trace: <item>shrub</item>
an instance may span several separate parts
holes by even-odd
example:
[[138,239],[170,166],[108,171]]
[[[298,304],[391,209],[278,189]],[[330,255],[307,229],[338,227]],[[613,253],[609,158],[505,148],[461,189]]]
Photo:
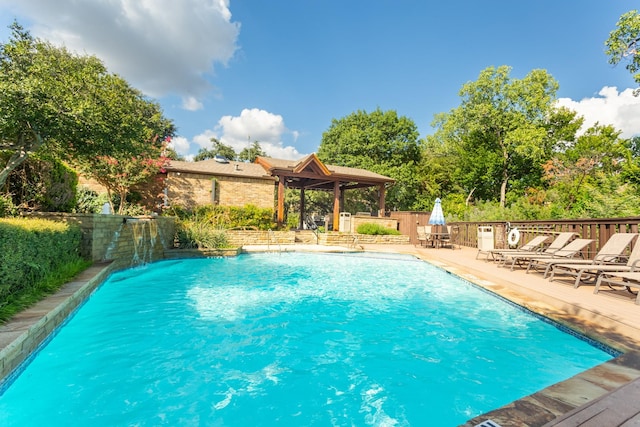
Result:
[[10,217],[18,215],[18,209],[14,204],[11,195],[0,195],[0,217]]
[[[13,202],[20,210],[29,211],[70,212],[75,205],[75,197],[78,180],[77,173],[60,161],[41,155],[33,155],[10,173],[6,184],[7,192],[12,195]],[[6,159],[7,153],[0,154],[0,160]]]
[[234,229],[234,228],[245,229],[250,229],[267,230],[276,228],[273,219],[273,209],[259,208],[253,205],[249,205],[242,207],[231,207],[215,206],[210,204],[196,207],[193,211],[180,207],[173,207],[164,213],[178,217],[181,220],[190,220],[195,218],[199,221],[205,222],[215,228]]
[[360,234],[373,235],[400,235],[401,233],[395,229],[383,227],[384,226],[374,223],[363,223],[358,226],[356,231]]
[[10,218],[2,218],[0,222],[0,247],[12,249],[0,251],[0,305],[4,305],[9,296],[31,288],[48,275],[52,274],[65,264],[76,262],[81,259],[79,252],[81,237],[81,231],[77,225],[40,219]]
[[108,197],[106,193],[99,194],[96,192],[85,186],[81,186],[77,188],[76,199],[76,204],[73,210],[76,213],[101,213],[103,205],[108,201]]
[[214,228],[207,220],[201,220],[197,219],[187,219],[178,221],[176,230],[179,247],[187,249],[219,249],[229,247],[228,240],[224,230]]

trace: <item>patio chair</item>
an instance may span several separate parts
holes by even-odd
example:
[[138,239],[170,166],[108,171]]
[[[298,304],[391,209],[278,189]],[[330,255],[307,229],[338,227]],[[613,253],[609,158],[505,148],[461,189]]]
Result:
[[418,240],[421,246],[425,246],[426,247],[428,243],[432,243],[431,228],[433,228],[429,225],[424,225],[426,226],[418,226],[417,228]]
[[424,226],[417,226],[417,231],[416,229],[418,243],[422,246],[426,245],[427,237],[424,228]]
[[552,267],[549,278],[552,282],[557,274],[571,275],[576,277],[574,284],[575,289],[582,284],[587,284],[589,280],[592,282],[596,282],[599,276],[606,273],[625,272],[633,272],[640,269],[640,244],[636,241],[635,245],[629,255],[626,264],[578,264],[564,263],[556,264]]
[[447,225],[447,235],[441,236],[440,241],[441,247],[448,246],[455,250],[455,245],[457,241],[459,233],[459,226],[451,226]]
[[576,234],[572,232],[561,232],[556,237],[549,245],[548,247],[541,251],[535,251],[503,252],[501,256],[499,265],[504,266],[510,258],[512,261],[512,270],[515,262],[519,262],[523,259],[526,259],[526,255],[532,256],[544,254],[550,255],[561,249],[568,244],[568,243]]
[[[601,286],[604,284],[608,285],[612,290],[617,290],[613,287],[619,286],[623,289],[631,292],[630,288],[640,289],[640,272],[636,271],[630,272],[604,272],[599,275],[595,285],[594,294],[599,293]],[[640,306],[640,292],[636,292],[635,304]],[[637,243],[636,246],[640,246]]]
[[[560,261],[561,260],[539,260],[538,264],[542,264],[546,265],[544,276],[545,279],[557,264],[569,265],[568,264],[579,266],[584,265],[621,264],[620,260],[624,257],[624,253],[626,249],[636,237],[638,233],[614,233],[605,243],[596,254],[593,259],[576,259]],[[568,270],[559,269],[558,272],[563,272]]]
[[516,254],[509,256],[512,260],[511,269],[512,271],[517,262],[519,264],[527,263],[527,273],[531,268],[534,261],[540,259],[568,259],[580,255],[582,250],[595,240],[591,239],[575,239],[562,248],[552,253],[536,252],[524,255]]
[[540,235],[534,237],[526,243],[522,244],[520,247],[511,249],[494,249],[488,251],[487,260],[489,260],[489,255],[494,260],[502,259],[503,254],[508,254],[526,252],[537,252],[543,249],[541,245],[547,241],[550,236]]

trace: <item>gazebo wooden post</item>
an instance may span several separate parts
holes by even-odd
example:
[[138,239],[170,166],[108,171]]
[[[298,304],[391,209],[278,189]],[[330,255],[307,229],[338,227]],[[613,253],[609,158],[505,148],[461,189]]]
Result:
[[340,202],[340,197],[341,199],[340,190],[340,182],[335,180],[334,185],[334,193],[333,216],[333,231],[339,231],[339,224]]
[[277,203],[278,201],[277,212],[277,222],[278,226],[282,226],[284,223],[284,211],[285,189],[285,180],[283,176],[278,176],[279,180],[278,181],[278,198]]
[[385,215],[385,184],[380,184],[379,187],[379,209],[378,216],[380,217],[384,217]]
[[301,187],[300,192],[300,212],[299,225],[299,229],[304,229],[305,208],[305,189]]

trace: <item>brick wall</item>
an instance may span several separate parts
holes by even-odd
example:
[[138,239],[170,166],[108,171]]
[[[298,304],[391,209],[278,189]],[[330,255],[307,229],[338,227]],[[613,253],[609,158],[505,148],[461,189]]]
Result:
[[[212,177],[208,175],[169,172],[167,179],[168,195],[169,203],[192,207],[197,205],[210,204],[214,201],[221,206],[243,206],[251,204],[258,207],[272,209],[274,205],[274,181],[270,179],[261,179],[215,176],[215,186],[212,182]],[[215,195],[211,194],[215,188]]]

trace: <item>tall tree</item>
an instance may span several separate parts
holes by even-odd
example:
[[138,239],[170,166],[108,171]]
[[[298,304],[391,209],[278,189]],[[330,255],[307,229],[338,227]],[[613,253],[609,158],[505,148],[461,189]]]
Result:
[[9,173],[30,155],[40,149],[46,149],[48,153],[78,164],[90,164],[92,160],[102,155],[130,157],[148,155],[150,151],[155,152],[158,143],[174,133],[173,124],[163,116],[159,105],[144,98],[140,92],[130,87],[126,81],[116,75],[109,74],[101,61],[94,57],[76,55],[46,42],[35,39],[18,24],[11,25],[12,35],[8,43],[0,45],[0,149],[11,154],[8,162],[0,172],[0,185],[4,183]]
[[199,161],[208,159],[212,159],[217,156],[223,157],[229,160],[236,160],[237,155],[232,147],[224,144],[213,136],[210,140],[213,144],[211,149],[201,148],[198,152],[194,158],[194,161]]
[[52,145],[67,140],[68,135],[76,135],[82,131],[79,125],[85,117],[82,110],[83,96],[87,89],[85,82],[81,77],[104,73],[104,68],[95,58],[75,57],[65,51],[36,40],[18,24],[14,23],[11,27],[12,33],[9,43],[0,45],[0,149],[10,153],[10,158],[0,172],[0,186],[5,182],[10,172],[46,143]]
[[245,161],[253,163],[258,156],[266,156],[266,154],[258,141],[254,141],[250,147],[246,147],[239,153],[238,158],[239,161]]
[[[632,74],[635,81],[640,85],[640,56],[638,53],[640,38],[640,15],[637,10],[633,10],[622,15],[616,25],[616,29],[612,31],[605,43],[606,49],[606,53],[609,57],[609,63],[616,65],[623,60],[628,60],[626,68]],[[636,89],[635,94],[637,95],[640,89]]]
[[474,189],[480,198],[497,199],[504,208],[509,183],[525,179],[531,174],[542,175],[540,164],[551,156],[554,140],[550,122],[559,84],[544,70],[534,70],[522,79],[510,78],[510,67],[502,66],[497,68],[489,67],[480,73],[478,80],[464,84],[460,92],[462,101],[460,106],[448,113],[439,115],[434,123],[437,129],[436,138],[445,141],[457,158],[458,177],[469,192]]
[[571,210],[583,191],[586,185],[594,181],[597,177],[606,175],[610,176],[619,175],[625,165],[625,160],[629,159],[630,150],[627,142],[619,137],[621,132],[610,125],[600,125],[596,123],[582,135],[576,138],[575,142],[567,142],[561,151],[557,152],[553,159],[548,160],[544,165],[545,179],[559,189],[563,196],[564,209]]
[[[319,158],[329,164],[366,169],[395,179],[396,183],[387,193],[386,204],[388,208],[403,210],[412,208],[416,202],[416,196],[419,185],[416,172],[416,166],[420,159],[417,127],[412,120],[404,116],[400,117],[392,110],[383,112],[379,108],[372,112],[358,111],[340,119],[334,119],[329,129],[323,133],[322,139],[318,152]],[[377,194],[372,190],[365,195],[369,205],[377,202]],[[373,206],[363,206],[368,211]]]

